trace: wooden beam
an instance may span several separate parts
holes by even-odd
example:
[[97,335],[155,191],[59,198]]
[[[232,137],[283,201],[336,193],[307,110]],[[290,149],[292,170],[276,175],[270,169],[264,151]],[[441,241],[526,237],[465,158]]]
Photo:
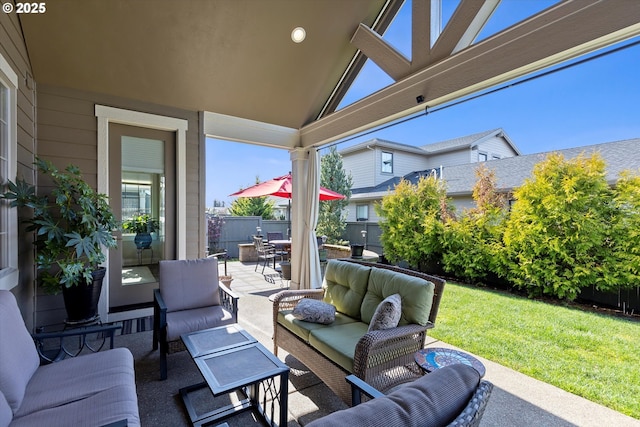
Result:
[[441,60],[462,49],[471,45],[479,33],[499,4],[501,0],[487,0],[483,1],[473,0],[462,0],[456,9],[453,15],[433,47],[430,54],[429,62],[434,63]]
[[360,23],[351,40],[352,43],[370,59],[373,61],[395,81],[399,80],[407,76],[410,72],[410,61],[393,47],[383,40],[381,36],[372,30],[364,24]]
[[[527,20],[422,70],[320,120],[303,127],[300,134],[302,146],[319,146],[360,132],[422,110],[427,105],[434,106],[457,99],[636,36],[640,35],[640,3],[636,0],[612,0],[605,2],[597,0],[567,0]],[[425,96],[425,103],[418,105],[415,98],[419,95]]]
[[433,43],[438,39],[441,31],[441,0],[412,0],[412,45],[411,72],[424,68],[429,64],[429,60]]

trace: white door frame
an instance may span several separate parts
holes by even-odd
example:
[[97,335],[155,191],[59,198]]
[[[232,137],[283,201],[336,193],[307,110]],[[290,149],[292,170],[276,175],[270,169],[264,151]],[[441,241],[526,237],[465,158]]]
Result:
[[[97,170],[97,182],[98,192],[109,195],[109,124],[114,123],[175,132],[176,136],[176,234],[176,254],[178,259],[186,259],[186,133],[188,126],[188,120],[99,105],[95,104],[95,115],[98,121],[97,126],[98,147],[97,156],[98,165]],[[103,286],[99,306],[100,318],[110,322],[152,315],[153,309],[149,308],[108,315],[109,299],[108,286]],[[104,283],[109,283],[109,268]],[[109,262],[109,254],[107,253],[107,266]]]

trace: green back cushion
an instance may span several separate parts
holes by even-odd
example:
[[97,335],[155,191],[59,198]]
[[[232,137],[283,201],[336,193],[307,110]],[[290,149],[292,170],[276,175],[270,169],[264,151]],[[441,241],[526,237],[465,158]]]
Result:
[[398,325],[414,324],[427,325],[434,295],[434,284],[423,279],[388,270],[373,268],[370,273],[368,287],[361,306],[361,318],[363,322],[370,323],[377,307],[386,297],[397,293],[401,295],[402,303],[402,314]]
[[323,285],[325,292],[324,301],[335,306],[337,311],[345,314],[356,319],[360,319],[360,310],[367,287],[371,268],[357,264],[335,260],[330,260],[327,265]]

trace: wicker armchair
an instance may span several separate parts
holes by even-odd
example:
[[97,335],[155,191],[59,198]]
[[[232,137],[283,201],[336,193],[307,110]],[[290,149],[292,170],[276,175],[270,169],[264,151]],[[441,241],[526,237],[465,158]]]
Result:
[[[448,366],[423,376],[411,383],[400,387],[386,395],[354,375],[347,376],[346,381],[352,386],[353,408],[336,412],[310,423],[308,427],[325,427],[337,425],[348,425],[352,427],[379,425],[381,419],[385,425],[421,426],[478,427],[493,389],[493,384],[481,379],[477,371],[468,365],[458,364]],[[374,399],[361,404],[361,395]]]
[[356,344],[352,371],[338,365],[278,321],[283,312],[293,310],[299,301],[304,298],[323,300],[325,289],[291,290],[283,291],[273,296],[274,354],[278,355],[278,348],[282,348],[308,367],[337,395],[348,404],[351,400],[351,389],[344,379],[346,375],[353,374],[380,390],[387,390],[398,383],[412,381],[421,376],[422,372],[414,360],[414,353],[424,347],[427,330],[434,327],[440,301],[445,284],[445,280],[422,273],[393,266],[349,260],[342,260],[363,265],[397,272],[431,281],[435,287],[428,325],[409,324],[391,329],[371,331],[364,334]]

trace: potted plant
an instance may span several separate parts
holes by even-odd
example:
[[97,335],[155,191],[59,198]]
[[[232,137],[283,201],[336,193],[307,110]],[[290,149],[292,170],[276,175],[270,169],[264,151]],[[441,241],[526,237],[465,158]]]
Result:
[[159,223],[157,219],[152,218],[147,214],[141,214],[122,222],[122,229],[127,232],[136,233],[134,241],[138,249],[144,249],[149,248],[152,242],[152,238],[150,233],[159,229]]
[[23,207],[32,210],[32,217],[23,218],[22,222],[28,224],[26,231],[35,231],[36,261],[39,282],[47,293],[56,294],[62,291],[68,316],[67,323],[78,323],[97,320],[97,306],[106,269],[100,266],[106,259],[105,248],[115,248],[117,244],[112,232],[118,225],[107,199],[106,195],[98,193],[83,180],[79,168],[73,165],[67,166],[64,171],[60,171],[49,161],[37,159],[35,163],[41,174],[48,175],[51,179],[53,187],[49,196],[37,196],[35,187],[22,180],[8,183],[8,191],[0,196],[11,201],[11,207]]

